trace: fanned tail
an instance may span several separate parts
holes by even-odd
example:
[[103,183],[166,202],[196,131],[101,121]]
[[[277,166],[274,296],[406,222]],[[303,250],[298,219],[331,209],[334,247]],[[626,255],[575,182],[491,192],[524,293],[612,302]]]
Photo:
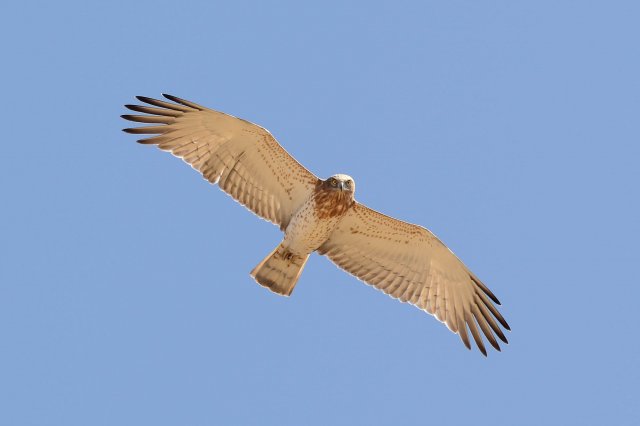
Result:
[[293,290],[310,255],[297,255],[290,252],[285,248],[281,244],[259,263],[251,272],[251,276],[261,285],[267,288],[273,292],[285,296],[289,296]]

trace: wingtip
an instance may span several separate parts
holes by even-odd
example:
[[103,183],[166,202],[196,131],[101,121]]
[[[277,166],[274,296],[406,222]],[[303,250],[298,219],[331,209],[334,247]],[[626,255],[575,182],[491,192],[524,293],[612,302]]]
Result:
[[162,102],[162,101],[157,99],[146,96],[144,96],[138,95],[140,96],[135,96],[139,101],[152,105],[158,106],[157,103],[158,102]]
[[476,283],[476,284],[492,301],[498,305],[501,305],[500,301],[490,289],[472,273],[470,272],[469,274],[472,281]]
[[206,109],[206,108],[200,105],[190,101],[180,98],[176,96],[165,93],[163,93],[162,96],[169,100],[170,100],[178,104],[201,111]]
[[154,137],[138,139],[136,142],[143,145],[152,145],[157,144],[157,140],[154,138],[156,138],[154,135]]
[[499,352],[501,352],[501,350],[500,346],[496,340],[494,339],[489,339],[489,342],[494,349]]
[[468,341],[464,339],[462,339],[463,343],[468,350],[471,350],[472,349],[469,341]]
[[166,93],[162,93],[162,96],[167,99],[178,104],[180,104],[184,105],[188,103],[190,103],[189,102],[185,100],[174,95],[173,95]]
[[150,105],[155,105],[155,103],[153,103],[158,101],[150,97],[138,95],[139,96],[135,96],[137,100]]
[[501,305],[501,303],[497,297],[490,291],[487,294],[495,304],[500,305]]
[[122,118],[128,121],[137,122],[136,117],[135,115],[127,114],[123,114],[119,116]]

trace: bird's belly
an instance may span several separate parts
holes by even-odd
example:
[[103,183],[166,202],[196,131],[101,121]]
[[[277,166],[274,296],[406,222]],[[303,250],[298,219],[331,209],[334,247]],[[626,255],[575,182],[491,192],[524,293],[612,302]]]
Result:
[[298,254],[307,254],[313,252],[325,242],[338,223],[342,216],[337,216],[325,218],[319,218],[314,208],[304,208],[294,215],[285,231],[284,245],[290,252]]

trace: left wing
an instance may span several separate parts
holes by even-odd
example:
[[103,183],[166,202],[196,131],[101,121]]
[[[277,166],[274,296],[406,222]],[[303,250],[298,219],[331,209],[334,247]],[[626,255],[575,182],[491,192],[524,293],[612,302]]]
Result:
[[468,327],[480,351],[486,356],[486,351],[477,326],[496,350],[501,350],[494,333],[504,342],[509,343],[496,321],[509,331],[509,326],[492,302],[501,304],[493,294],[441,241],[425,228],[398,220],[356,203],[341,221],[325,243],[318,249],[319,253],[326,256],[341,268],[394,298],[410,303],[431,314],[446,324],[449,329],[460,336],[465,345],[470,349],[470,344],[467,332]]
[[125,105],[128,109],[149,115],[122,115],[129,121],[154,124],[149,126],[124,129],[125,133],[153,135],[137,142],[144,144],[152,144],[184,160],[213,184],[217,184],[220,188],[257,215],[285,229],[291,217],[313,192],[318,178],[294,159],[266,129],[242,119],[169,95],[164,95],[170,102],[139,96],[139,100],[149,105]]

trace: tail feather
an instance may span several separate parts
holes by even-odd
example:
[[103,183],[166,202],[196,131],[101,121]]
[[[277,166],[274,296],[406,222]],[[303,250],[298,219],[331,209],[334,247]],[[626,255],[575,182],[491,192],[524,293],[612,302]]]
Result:
[[308,259],[309,255],[296,255],[288,251],[280,244],[251,271],[251,276],[261,285],[280,295],[289,296],[292,292],[297,282]]

